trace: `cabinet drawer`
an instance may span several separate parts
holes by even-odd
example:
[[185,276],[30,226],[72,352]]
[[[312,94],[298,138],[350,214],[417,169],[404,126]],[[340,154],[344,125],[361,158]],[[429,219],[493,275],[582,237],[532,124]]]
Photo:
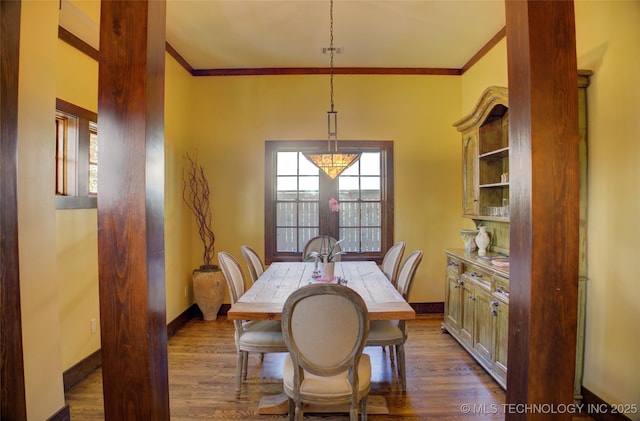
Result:
[[446,268],[447,272],[448,272],[453,275],[458,276],[461,270],[461,265],[459,260],[451,257],[447,255],[447,264]]
[[491,290],[491,277],[487,273],[482,271],[475,267],[471,266],[467,266],[461,276],[463,280],[475,282],[481,287],[489,291]]
[[497,276],[494,276],[494,283],[493,292],[498,296],[503,299],[508,300],[509,296],[509,283],[508,279]]

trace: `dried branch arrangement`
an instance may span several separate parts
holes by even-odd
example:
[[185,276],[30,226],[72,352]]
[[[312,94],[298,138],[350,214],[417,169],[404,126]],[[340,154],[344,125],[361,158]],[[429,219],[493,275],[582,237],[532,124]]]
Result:
[[183,172],[183,199],[196,218],[199,235],[203,244],[203,264],[199,270],[214,270],[218,267],[213,264],[215,236],[212,228],[212,216],[209,205],[209,198],[210,194],[209,185],[205,175],[203,167],[197,163],[197,159],[193,159],[188,153],[184,155],[188,164]]

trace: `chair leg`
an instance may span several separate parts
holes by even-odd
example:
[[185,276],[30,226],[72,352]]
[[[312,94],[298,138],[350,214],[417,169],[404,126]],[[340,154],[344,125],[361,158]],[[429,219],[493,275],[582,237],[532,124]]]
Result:
[[396,349],[399,373],[400,378],[402,387],[402,391],[405,392],[406,390],[406,370],[405,357],[404,344],[400,344],[396,346]]
[[238,351],[237,353],[237,357],[236,380],[236,398],[240,398],[242,379],[242,374],[243,362],[244,358],[243,357],[244,351]]
[[[368,396],[364,396],[361,400],[360,403],[360,407],[361,419],[362,421],[366,421],[367,419],[367,400]],[[392,348],[390,345],[390,349]]]
[[389,345],[389,352],[390,362],[392,365],[393,366],[395,362],[394,347],[395,346]]
[[296,407],[294,399],[288,398],[288,417],[289,421],[294,421],[295,419],[295,415]]
[[357,411],[358,406],[357,402],[351,402],[350,404],[349,413],[350,421],[358,421],[358,409]]
[[260,358],[260,362],[263,363],[264,361],[265,354],[263,353],[261,353]]
[[297,401],[295,404],[295,419],[298,421],[303,421],[304,417],[304,415],[302,407],[302,403],[301,401]]
[[248,352],[243,352],[242,369],[242,380],[245,381],[247,377],[248,365]]

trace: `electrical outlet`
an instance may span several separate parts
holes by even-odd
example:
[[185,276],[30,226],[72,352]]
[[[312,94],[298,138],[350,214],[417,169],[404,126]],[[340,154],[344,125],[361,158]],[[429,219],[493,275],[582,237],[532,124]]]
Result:
[[95,334],[97,330],[97,322],[95,318],[93,318],[90,320],[90,324],[91,334]]

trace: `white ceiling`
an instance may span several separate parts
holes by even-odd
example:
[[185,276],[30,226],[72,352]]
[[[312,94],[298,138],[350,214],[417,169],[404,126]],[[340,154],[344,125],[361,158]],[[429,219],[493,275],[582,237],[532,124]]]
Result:
[[[167,0],[167,42],[195,69],[274,68],[299,67],[329,67],[329,56],[321,51],[329,45],[329,0]],[[505,26],[504,0],[334,0],[334,46],[342,49],[342,53],[335,56],[335,67],[426,68],[460,69],[495,35]],[[63,0],[60,21],[61,25],[93,46],[98,47],[98,17],[87,13],[87,1],[75,0]]]

